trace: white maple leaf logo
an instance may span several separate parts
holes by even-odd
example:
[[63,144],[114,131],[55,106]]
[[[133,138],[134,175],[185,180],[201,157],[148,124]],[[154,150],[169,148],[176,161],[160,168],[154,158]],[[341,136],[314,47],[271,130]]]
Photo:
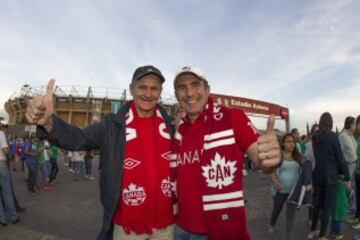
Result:
[[130,183],[128,187],[128,189],[124,189],[124,193],[125,192],[129,193],[128,192],[144,191],[143,187],[137,187],[135,184],[131,183]]
[[124,201],[126,205],[133,206],[137,206],[143,204],[147,196],[143,187],[137,187],[135,184],[131,183],[130,183],[128,187],[128,189],[124,188],[122,195]]
[[224,157],[222,157],[217,153],[216,152],[214,159],[211,159],[211,161],[210,165],[203,166],[202,168],[203,172],[202,175],[204,176],[209,187],[222,189],[224,187],[231,185],[234,181],[234,179],[235,173],[237,169],[235,165],[236,165],[236,161],[226,161]]

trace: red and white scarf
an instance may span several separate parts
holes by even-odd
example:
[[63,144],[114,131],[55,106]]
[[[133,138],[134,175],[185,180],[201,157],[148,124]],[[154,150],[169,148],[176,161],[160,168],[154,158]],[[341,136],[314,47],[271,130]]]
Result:
[[129,111],[126,117],[126,141],[124,157],[122,181],[122,195],[113,219],[114,223],[122,226],[126,233],[134,232],[137,234],[151,234],[154,228],[164,228],[174,222],[172,208],[172,199],[170,177],[169,162],[168,155],[170,155],[171,144],[170,135],[160,111],[157,108],[153,117],[147,119],[138,117],[134,104],[131,101]]
[[[242,170],[243,158],[240,153],[241,152],[236,143],[235,135],[229,115],[228,110],[224,107],[213,103],[213,99],[209,99],[205,112],[203,128],[204,135],[203,142],[203,153],[200,158],[200,163],[202,170],[202,194],[204,218],[208,231],[208,236],[210,240],[249,240],[250,238],[247,230],[243,194]],[[180,151],[181,147],[181,140],[186,130],[181,121],[175,136],[174,145],[174,149],[176,153]],[[191,186],[189,186],[189,194],[191,194]],[[174,160],[171,164],[175,164]],[[176,177],[176,169],[174,175]]]

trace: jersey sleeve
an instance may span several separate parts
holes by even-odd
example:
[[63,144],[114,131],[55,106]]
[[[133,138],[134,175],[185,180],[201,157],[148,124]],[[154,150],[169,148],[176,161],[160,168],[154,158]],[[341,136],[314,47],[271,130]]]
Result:
[[238,109],[229,109],[230,118],[234,129],[236,140],[237,145],[238,145],[242,152],[246,153],[247,150],[250,145],[257,141],[259,134],[256,128],[251,122],[250,120],[242,110]]

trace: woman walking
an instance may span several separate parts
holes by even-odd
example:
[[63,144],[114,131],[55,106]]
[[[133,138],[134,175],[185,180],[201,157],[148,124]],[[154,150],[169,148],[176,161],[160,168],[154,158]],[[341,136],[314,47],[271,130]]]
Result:
[[275,195],[273,198],[273,208],[270,221],[270,226],[268,231],[271,236],[274,232],[274,228],[279,215],[285,203],[286,203],[286,240],[291,239],[291,235],[296,208],[296,206],[287,202],[289,194],[299,177],[300,171],[300,164],[302,159],[301,155],[295,147],[295,140],[291,133],[287,133],[282,139],[281,144],[283,151],[283,156],[282,154],[283,161],[281,165],[276,172],[271,175],[271,179],[275,187],[276,191]]

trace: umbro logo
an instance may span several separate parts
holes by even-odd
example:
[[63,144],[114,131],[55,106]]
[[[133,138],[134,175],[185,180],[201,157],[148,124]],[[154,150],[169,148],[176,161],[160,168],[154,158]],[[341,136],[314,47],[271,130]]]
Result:
[[131,170],[141,164],[141,162],[137,160],[130,158],[126,158],[128,159],[125,159],[123,163],[123,167],[128,170]]
[[161,156],[165,159],[169,161],[176,160],[176,154],[174,154],[170,151],[163,153]]

